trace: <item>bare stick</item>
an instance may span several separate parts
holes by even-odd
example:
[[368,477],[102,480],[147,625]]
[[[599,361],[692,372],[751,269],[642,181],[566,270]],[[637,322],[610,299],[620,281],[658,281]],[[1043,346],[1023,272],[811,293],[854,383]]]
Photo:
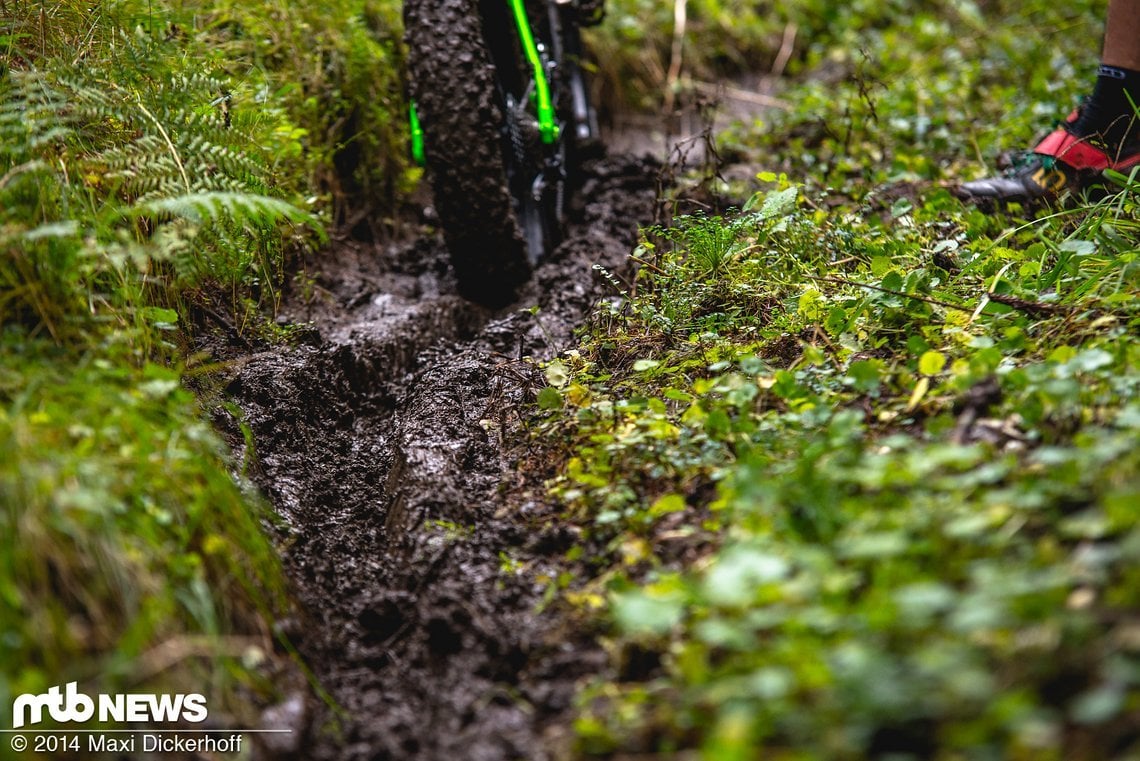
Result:
[[771,75],[778,77],[783,75],[794,51],[794,47],[796,36],[798,32],[798,26],[794,23],[789,22],[785,28],[781,46],[772,67]]
[[783,110],[791,110],[792,104],[784,100],[771,96],[725,85],[718,85],[702,82],[694,82],[693,85],[696,90],[711,95],[717,95],[744,102],[765,107],[776,108]]
[[843,278],[831,277],[821,277],[805,275],[808,279],[823,282],[860,287],[919,301],[960,311],[970,311],[965,306],[918,295],[889,289]]
[[664,109],[667,114],[672,112],[674,105],[675,95],[674,91],[681,72],[683,56],[683,46],[684,36],[687,24],[687,0],[674,0],[674,24],[670,66],[667,76],[666,83],[665,105]]

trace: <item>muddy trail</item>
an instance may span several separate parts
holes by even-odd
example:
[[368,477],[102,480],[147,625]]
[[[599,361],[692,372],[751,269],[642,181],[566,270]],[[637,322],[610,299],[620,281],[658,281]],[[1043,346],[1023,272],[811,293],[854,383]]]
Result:
[[[337,709],[309,694],[284,705],[272,720],[296,726],[299,746],[262,755],[311,759],[555,759],[568,738],[567,721],[577,681],[605,666],[603,654],[587,635],[569,628],[555,616],[537,613],[545,585],[535,582],[544,572],[556,576],[558,560],[576,541],[572,531],[553,522],[527,458],[529,445],[518,429],[519,417],[544,383],[536,367],[522,358],[551,356],[570,345],[573,330],[599,298],[613,291],[593,265],[622,270],[639,226],[653,219],[659,168],[646,159],[611,157],[588,164],[566,239],[537,273],[517,304],[493,314],[458,297],[441,238],[432,235],[400,244],[334,243],[315,267],[311,287],[294,289],[282,313],[290,323],[306,326],[295,345],[250,354],[236,361],[225,391],[240,409],[255,450],[253,475],[282,517],[282,554],[301,612],[283,626]],[[230,413],[218,412],[218,424],[241,449],[241,423]]]

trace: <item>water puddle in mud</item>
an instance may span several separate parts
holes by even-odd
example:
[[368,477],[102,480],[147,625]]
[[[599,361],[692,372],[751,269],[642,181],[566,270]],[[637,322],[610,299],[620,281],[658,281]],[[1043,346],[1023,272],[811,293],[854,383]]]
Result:
[[[534,579],[572,545],[573,535],[548,522],[540,490],[528,496],[518,462],[527,446],[513,431],[524,406],[544,382],[525,357],[548,357],[569,346],[573,330],[609,287],[592,269],[595,263],[621,271],[639,225],[653,220],[658,167],[648,160],[617,157],[591,163],[566,242],[539,270],[517,306],[494,315],[455,296],[441,241],[430,236],[405,245],[334,244],[318,264],[308,299],[294,293],[283,310],[289,321],[310,324],[296,345],[253,354],[235,363],[226,392],[241,409],[256,446],[255,478],[283,518],[284,562],[303,612],[286,629],[341,714],[309,697],[307,736],[297,756],[308,759],[553,759],[566,737],[565,725],[577,680],[603,667],[605,658],[589,638],[569,630],[555,616],[536,613],[543,589]],[[219,414],[219,425],[240,443],[237,420]]]

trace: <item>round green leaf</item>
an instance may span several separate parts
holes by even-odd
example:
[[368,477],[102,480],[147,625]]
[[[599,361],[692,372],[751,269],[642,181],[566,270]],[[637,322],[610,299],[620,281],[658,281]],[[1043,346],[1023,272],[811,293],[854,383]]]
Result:
[[919,361],[919,372],[924,375],[931,376],[936,375],[942,371],[946,365],[947,361],[947,357],[940,352],[931,350],[922,354]]

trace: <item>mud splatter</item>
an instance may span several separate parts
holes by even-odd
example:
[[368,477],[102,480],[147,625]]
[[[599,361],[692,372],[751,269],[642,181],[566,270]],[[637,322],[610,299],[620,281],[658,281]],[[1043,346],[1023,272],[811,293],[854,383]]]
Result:
[[[303,615],[287,629],[338,710],[309,698],[310,725],[298,757],[310,759],[553,759],[566,746],[568,713],[577,680],[603,667],[606,659],[590,639],[553,615],[536,612],[543,590],[535,577],[551,572],[574,536],[548,525],[549,509],[519,497],[517,421],[542,380],[523,358],[549,356],[569,345],[573,329],[609,287],[593,270],[595,262],[620,271],[640,223],[652,219],[658,167],[648,160],[618,157],[589,163],[569,234],[552,259],[541,266],[515,306],[494,314],[457,297],[438,237],[385,247],[342,242],[324,255],[312,283],[291,296],[284,312],[292,322],[311,324],[299,345],[253,354],[236,363],[226,393],[239,405],[256,447],[255,477],[283,518],[284,557]],[[238,420],[220,413],[219,419],[239,443]]]

